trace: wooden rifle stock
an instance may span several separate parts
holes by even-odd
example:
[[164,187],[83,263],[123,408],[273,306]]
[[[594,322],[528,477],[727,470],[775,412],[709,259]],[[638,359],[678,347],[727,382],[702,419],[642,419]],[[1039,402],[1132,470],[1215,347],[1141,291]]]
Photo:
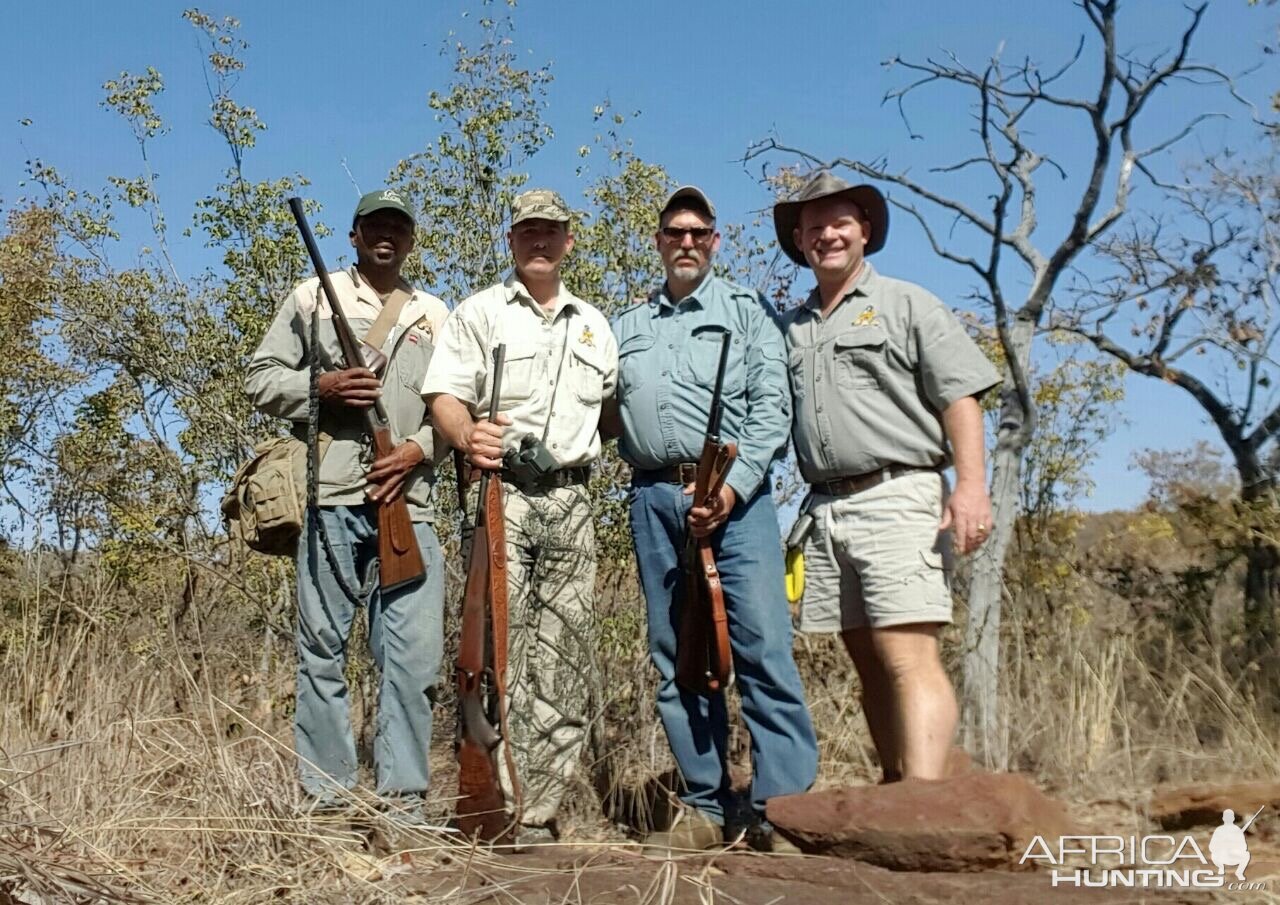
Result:
[[[682,558],[684,571],[684,598],[677,640],[676,682],[685,689],[701,695],[722,691],[729,680],[732,658],[723,591],[709,536],[697,538],[689,532]],[[713,392],[707,432],[696,474],[692,506],[704,506],[719,495],[737,454],[736,444],[721,442],[720,434],[723,382],[732,335],[726,333],[723,338],[717,375]]]
[[[425,568],[407,508],[406,497],[402,493],[391,501],[378,501],[378,537],[380,584],[382,591],[387,592],[420,580],[425,576]],[[347,368],[366,366],[366,360],[343,311],[306,217],[301,199],[293,196],[288,203],[333,314],[333,323]],[[391,453],[395,447],[389,420],[380,399],[363,410],[366,431],[371,437],[375,459]],[[319,317],[318,309],[312,316]]]
[[[504,509],[502,483],[487,470],[481,476],[475,525],[470,541],[456,672],[458,685],[458,733],[459,795],[456,807],[456,824],[464,834],[489,842],[511,842],[519,816],[507,814],[498,774],[497,747],[507,737],[505,676],[507,663],[508,603]],[[494,354],[494,376],[488,420],[496,420],[506,346],[499,345]],[[455,467],[465,522],[464,458],[455,452]],[[519,813],[520,792],[510,746],[506,746],[506,761]]]

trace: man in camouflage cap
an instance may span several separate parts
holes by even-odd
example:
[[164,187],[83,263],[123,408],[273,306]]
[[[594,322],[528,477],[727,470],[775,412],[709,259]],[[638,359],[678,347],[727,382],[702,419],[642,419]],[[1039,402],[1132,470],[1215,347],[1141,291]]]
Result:
[[[362,588],[377,563],[377,506],[372,503],[404,494],[426,569],[426,580],[384,594],[375,584],[360,603],[368,610],[370,648],[380,671],[379,709],[374,747],[377,793],[397,802],[401,815],[418,818],[428,781],[428,754],[433,708],[427,693],[437,681],[443,650],[444,559],[432,525],[433,435],[419,389],[447,310],[442,300],[412,288],[399,274],[414,242],[414,218],[401,195],[386,188],[363,196],[356,207],[349,237],[357,264],[330,277],[355,335],[381,350],[388,360],[379,374],[346,361],[344,368],[327,370],[319,377],[320,430],[330,437],[318,468],[319,516],[337,561],[330,564],[320,537],[320,524],[308,517],[297,548],[298,662],[295,738],[304,793],[318,806],[329,807],[358,779],[356,751],[349,719],[345,672],[347,643],[357,607],[333,575],[336,567],[350,588]],[[257,409],[289,421],[296,437],[305,438],[308,424],[312,322],[317,319],[321,367],[343,360],[329,304],[315,276],[298,285],[285,300],[249,363],[244,386]],[[381,397],[397,444],[390,454],[374,462],[360,412]]]
[[[606,319],[595,307],[573,295],[560,279],[561,264],[574,245],[568,207],[556,192],[537,188],[514,199],[508,240],[515,268],[505,280],[462,301],[448,317],[422,389],[441,434],[476,467],[498,471],[504,483],[510,617],[508,678],[509,739],[523,788],[521,845],[555,837],[555,817],[576,765],[586,734],[588,685],[596,644],[593,604],[596,569],[595,534],[587,487],[590,466],[600,452],[598,425],[602,401],[613,394],[618,353]],[[544,449],[553,468],[540,476],[503,456],[522,446]],[[487,420],[492,388],[492,351],[502,342],[507,346],[496,424]],[[501,757],[503,787],[511,805],[511,786]]]
[[[939,656],[937,630],[952,619],[948,575],[952,541],[957,552],[970,553],[985,540],[992,519],[985,479],[982,415],[977,398],[1000,382],[998,374],[945,304],[921,287],[880,275],[865,258],[885,246],[889,219],[884,197],[871,185],[854,186],[822,170],[807,183],[796,198],[774,206],[778,244],[795,263],[813,270],[817,284],[806,300],[783,317],[795,414],[792,435],[801,473],[812,486],[797,525],[812,525],[803,543],[805,575],[800,624],[803,631],[840,632],[861,680],[863,708],[886,780],[941,777],[958,716],[955,697]],[[955,464],[956,487],[948,494],[942,470]]]

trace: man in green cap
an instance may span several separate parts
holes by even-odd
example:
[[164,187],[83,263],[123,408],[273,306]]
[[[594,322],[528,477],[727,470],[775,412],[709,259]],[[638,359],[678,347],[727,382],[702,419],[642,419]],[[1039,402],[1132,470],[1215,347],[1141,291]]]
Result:
[[[524,797],[519,845],[548,840],[556,835],[555,818],[585,740],[589,678],[596,648],[593,604],[596,567],[595,534],[587,486],[591,464],[600,452],[598,425],[602,401],[613,394],[618,350],[606,319],[595,307],[575,296],[561,281],[561,264],[573,246],[569,209],[557,192],[540,189],[524,192],[514,199],[508,240],[515,269],[505,280],[462,301],[447,319],[422,389],[441,435],[475,467],[497,471],[503,480],[509,592],[508,731]],[[500,344],[507,346],[496,424],[487,420],[493,383],[492,352]],[[504,757],[498,758],[509,806],[514,802]],[[543,464],[540,468],[527,467],[530,456]],[[526,453],[518,461],[511,454],[518,449]]]
[[[798,464],[812,490],[801,510],[802,523],[812,526],[803,542],[806,572],[799,627],[805,631],[839,631],[861,679],[862,705],[886,780],[941,778],[957,720],[956,700],[939,655],[938,630],[952,619],[948,579],[951,547],[964,555],[984,542],[992,519],[985,478],[983,421],[977,398],[1000,382],[996,371],[943,302],[919,286],[880,275],[865,258],[884,247],[889,219],[884,197],[871,185],[854,186],[823,170],[808,181],[796,198],[774,206],[778,244],[797,265],[812,269],[817,284],[804,302],[784,317],[795,416],[792,431]],[[943,469],[955,465],[956,485],[948,494]]]
[[[318,469],[319,522],[308,517],[297,551],[298,619],[296,642],[298,657],[295,740],[304,792],[316,806],[330,807],[357,782],[357,761],[347,705],[346,647],[358,602],[368,611],[370,651],[381,672],[374,751],[377,794],[393,801],[400,816],[418,817],[429,777],[427,754],[432,724],[431,688],[436,684],[442,653],[444,573],[441,549],[432,526],[433,434],[419,390],[448,309],[440,299],[413,289],[399,274],[414,242],[414,217],[398,192],[388,189],[364,195],[355,208],[350,234],[356,265],[330,275],[338,300],[357,338],[382,353],[377,372],[343,359],[329,304],[316,276],[303,282],[286,298],[248,366],[244,387],[257,409],[286,420],[299,440],[306,437],[309,403],[312,321],[318,317],[320,427],[323,455]],[[377,586],[377,501],[393,499],[405,495],[426,570],[426,579],[384,595]],[[360,413],[380,396],[386,409],[397,444],[390,454],[375,461]],[[336,569],[359,599],[352,601],[335,576]],[[334,554],[332,562],[324,549],[322,529]]]

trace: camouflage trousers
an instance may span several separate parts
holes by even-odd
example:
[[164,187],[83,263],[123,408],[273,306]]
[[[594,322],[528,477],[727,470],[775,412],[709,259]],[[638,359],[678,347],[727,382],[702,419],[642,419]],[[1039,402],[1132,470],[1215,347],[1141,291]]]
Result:
[[[509,739],[521,786],[524,826],[545,826],[554,819],[576,768],[588,728],[588,701],[597,648],[594,603],[596,560],[594,521],[585,485],[528,493],[504,481],[509,600],[509,655],[507,675]],[[498,757],[504,794],[510,807],[514,799],[504,751]]]

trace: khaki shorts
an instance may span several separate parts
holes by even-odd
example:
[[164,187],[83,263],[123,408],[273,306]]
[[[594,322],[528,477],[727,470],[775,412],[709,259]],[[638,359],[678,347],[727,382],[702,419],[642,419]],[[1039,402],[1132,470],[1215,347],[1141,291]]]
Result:
[[923,471],[901,476],[852,495],[836,497],[815,493],[808,507],[816,522],[804,546],[805,580],[798,627],[805,632],[829,632],[870,627],[875,628],[918,623],[951,623],[952,603],[950,591],[951,533],[937,531],[947,490],[945,478],[938,472]]

